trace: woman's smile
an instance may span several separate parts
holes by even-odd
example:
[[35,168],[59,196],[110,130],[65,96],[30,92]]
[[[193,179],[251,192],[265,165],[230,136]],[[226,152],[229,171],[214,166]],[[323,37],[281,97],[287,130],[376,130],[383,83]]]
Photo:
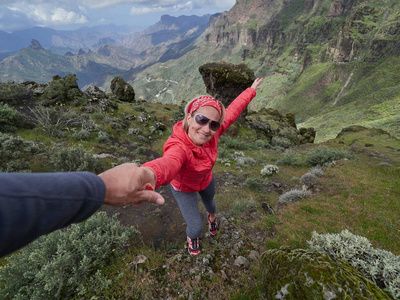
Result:
[[[203,126],[198,124],[195,120],[194,116],[190,115],[187,116],[189,125],[188,134],[189,138],[191,139],[194,144],[200,146],[206,143],[212,139],[216,132],[210,129],[210,122]],[[204,106],[196,110],[195,114],[201,114],[211,120],[218,122],[220,118],[219,112],[214,107],[208,106]]]

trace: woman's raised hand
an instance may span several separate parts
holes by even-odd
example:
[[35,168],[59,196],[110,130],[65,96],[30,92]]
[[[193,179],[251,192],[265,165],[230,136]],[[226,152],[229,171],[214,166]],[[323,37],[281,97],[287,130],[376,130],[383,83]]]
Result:
[[258,90],[260,85],[263,80],[263,78],[256,78],[252,85],[251,84],[251,88],[255,89],[256,91]]

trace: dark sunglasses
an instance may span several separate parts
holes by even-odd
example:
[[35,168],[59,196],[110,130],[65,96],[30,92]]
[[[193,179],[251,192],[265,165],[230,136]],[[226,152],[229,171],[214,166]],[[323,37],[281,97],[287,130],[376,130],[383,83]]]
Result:
[[221,124],[219,122],[211,120],[207,117],[201,114],[196,114],[194,117],[195,120],[197,124],[201,126],[206,126],[209,122],[209,127],[212,131],[216,131],[220,128]]

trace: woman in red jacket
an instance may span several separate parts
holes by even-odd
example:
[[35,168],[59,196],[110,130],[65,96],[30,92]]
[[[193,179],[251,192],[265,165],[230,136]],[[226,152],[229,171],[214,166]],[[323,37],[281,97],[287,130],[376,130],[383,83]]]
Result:
[[194,256],[200,252],[199,239],[202,232],[202,222],[198,208],[197,197],[198,192],[208,213],[209,228],[211,235],[216,235],[218,230],[216,215],[216,207],[214,199],[215,185],[212,170],[217,158],[218,139],[225,131],[239,116],[255,96],[263,78],[257,78],[250,87],[243,92],[225,109],[222,103],[209,96],[203,96],[195,98],[186,105],[184,119],[174,125],[172,136],[165,142],[163,150],[163,157],[147,162],[141,166],[154,175],[154,181],[150,184],[156,188],[170,183],[172,192],[178,204],[187,225],[187,237],[189,253]]

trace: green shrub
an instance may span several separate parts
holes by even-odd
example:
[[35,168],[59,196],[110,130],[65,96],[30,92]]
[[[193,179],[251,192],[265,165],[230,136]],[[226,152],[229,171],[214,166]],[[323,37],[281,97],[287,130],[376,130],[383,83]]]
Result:
[[24,141],[21,137],[15,137],[5,134],[0,133],[0,172],[30,172],[31,170],[30,160],[33,155],[38,152],[38,147],[31,142]]
[[63,78],[58,75],[54,76],[53,79],[45,89],[41,98],[44,104],[46,105],[61,104],[65,104],[73,101],[75,105],[82,103],[86,100],[86,96],[79,88],[77,83],[77,79],[75,74],[68,74]]
[[398,299],[400,296],[400,256],[394,256],[391,252],[373,248],[369,240],[364,237],[355,235],[347,230],[343,230],[340,234],[318,234],[314,231],[311,239],[308,243],[310,249],[323,253],[327,253],[332,256],[344,260],[364,274],[369,279],[376,283],[379,287],[390,292],[394,298]]
[[278,165],[281,165],[296,166],[294,167],[303,165],[303,161],[300,155],[293,151],[287,151],[284,155],[284,157],[278,161],[277,162]]
[[33,97],[33,92],[28,88],[21,84],[15,82],[1,83],[0,81],[0,102],[4,102],[10,105],[18,105],[26,101],[32,101]]
[[271,144],[274,146],[285,148],[288,148],[292,146],[292,142],[287,138],[284,137],[274,136],[271,141]]
[[73,225],[64,230],[58,230],[50,234],[41,237],[21,250],[20,253],[8,257],[9,264],[0,269],[0,286],[5,286],[0,292],[0,299],[68,299],[81,298],[85,295],[96,294],[107,288],[113,282],[99,269],[108,264],[115,250],[126,245],[131,237],[137,232],[133,227],[125,227],[120,224],[115,215],[110,219],[105,212],[99,212],[84,222]]
[[320,146],[309,151],[307,155],[306,160],[307,164],[311,166],[323,166],[324,164],[343,159],[347,158],[348,159],[354,159],[355,155],[352,153],[346,150],[342,149],[331,148],[326,146]]
[[47,167],[53,172],[59,172],[82,171],[87,171],[92,172],[97,174],[102,172],[103,168],[101,163],[98,159],[94,158],[92,153],[86,150],[80,145],[76,147],[67,148],[63,148],[59,147],[51,149],[48,153]]
[[109,136],[107,132],[103,131],[100,131],[98,134],[97,140],[99,143],[106,144],[111,144],[111,141]]
[[265,191],[266,187],[268,183],[268,180],[261,178],[254,177],[250,177],[245,180],[245,184],[247,187],[248,188],[253,191]]
[[3,132],[14,132],[17,128],[18,120],[20,116],[19,112],[14,109],[6,104],[0,103],[0,131]]
[[258,139],[253,142],[246,141],[240,138],[233,138],[230,136],[226,135],[222,135],[219,140],[221,144],[225,147],[229,149],[242,150],[253,150],[265,148],[268,148],[269,146],[268,142]]

